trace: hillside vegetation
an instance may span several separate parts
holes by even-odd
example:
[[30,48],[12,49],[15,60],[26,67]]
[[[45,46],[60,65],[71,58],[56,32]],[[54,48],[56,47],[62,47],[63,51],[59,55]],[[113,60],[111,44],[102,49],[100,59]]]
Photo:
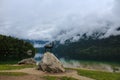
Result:
[[33,57],[35,53],[35,49],[32,44],[31,44],[28,42],[15,38],[8,36],[6,36],[0,35],[0,61],[3,61],[1,62],[6,61],[15,60],[19,60],[30,57]]
[[86,60],[92,60],[107,61],[118,61],[119,63],[120,59],[120,35],[116,36],[111,36],[107,38],[103,38],[101,39],[95,38],[91,36],[92,37],[86,37],[84,34],[84,38],[79,39],[77,42],[70,42],[70,40],[68,40],[64,43],[66,44],[61,44],[57,45],[54,49],[54,52],[58,57],[68,59]]

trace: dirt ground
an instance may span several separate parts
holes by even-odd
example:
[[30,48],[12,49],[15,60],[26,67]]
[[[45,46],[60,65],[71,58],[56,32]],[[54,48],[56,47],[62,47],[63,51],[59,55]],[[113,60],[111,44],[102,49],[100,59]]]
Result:
[[71,77],[75,78],[79,80],[93,80],[93,79],[78,75],[77,72],[78,71],[72,70],[68,70],[64,73],[56,73],[58,74],[51,73],[43,72],[39,70],[37,70],[34,68],[24,68],[26,69],[16,70],[8,70],[0,71],[1,72],[21,72],[28,73],[28,75],[22,76],[17,76],[19,77],[13,76],[0,76],[0,80],[45,80],[41,77],[46,76],[56,76],[60,77],[64,76]]
[[18,77],[14,76],[0,76],[0,80],[45,80],[40,77],[35,75],[26,75],[24,76],[16,76]]

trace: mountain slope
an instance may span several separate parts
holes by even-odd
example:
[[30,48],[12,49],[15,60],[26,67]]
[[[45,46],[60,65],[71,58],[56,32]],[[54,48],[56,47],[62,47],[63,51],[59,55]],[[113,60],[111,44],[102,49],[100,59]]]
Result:
[[18,60],[23,59],[29,57],[33,57],[35,53],[35,49],[34,49],[33,45],[25,41],[17,39],[18,38],[14,38],[9,36],[9,37],[1,35],[0,36],[0,61],[14,60]]
[[120,35],[117,36],[111,36],[107,38],[97,39],[99,38],[93,38],[93,36],[86,38],[79,39],[77,42],[70,42],[70,40],[68,40],[64,43],[66,44],[58,44],[60,45],[54,48],[54,52],[58,57],[68,59],[86,60],[93,60],[108,61],[120,61]]

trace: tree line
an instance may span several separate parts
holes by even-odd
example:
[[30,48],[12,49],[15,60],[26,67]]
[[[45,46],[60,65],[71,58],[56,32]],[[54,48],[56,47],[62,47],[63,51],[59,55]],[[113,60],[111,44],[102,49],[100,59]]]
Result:
[[19,60],[30,57],[33,57],[35,53],[35,49],[31,43],[30,45],[30,43],[23,40],[22,40],[9,36],[0,35],[0,61],[16,60]]
[[94,38],[92,37],[79,39],[77,42],[70,42],[70,40],[68,40],[64,43],[66,44],[62,44],[56,45],[58,46],[54,48],[54,52],[56,56],[57,55],[60,58],[70,59],[83,60],[91,60],[106,61],[118,61],[119,63],[120,59],[120,35],[116,36],[111,36],[107,38],[97,39],[99,38]]

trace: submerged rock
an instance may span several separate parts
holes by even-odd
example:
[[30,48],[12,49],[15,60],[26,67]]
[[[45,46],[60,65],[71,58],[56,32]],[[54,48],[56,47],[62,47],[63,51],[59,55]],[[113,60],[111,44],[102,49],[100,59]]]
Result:
[[31,65],[36,64],[36,61],[32,58],[26,58],[28,59],[24,59],[18,62],[19,66],[21,64],[28,64],[26,65],[30,64]]
[[45,53],[44,54],[41,61],[38,65],[38,69],[44,71],[48,72],[55,73],[65,72],[65,70],[62,64],[57,58],[58,57],[54,57],[56,56],[52,54],[53,53],[47,52]]

